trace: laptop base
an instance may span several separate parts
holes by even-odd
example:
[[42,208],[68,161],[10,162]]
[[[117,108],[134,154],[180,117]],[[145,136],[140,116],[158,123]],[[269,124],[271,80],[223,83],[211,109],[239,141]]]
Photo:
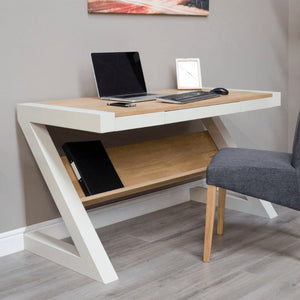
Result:
[[147,101],[155,100],[160,97],[164,96],[166,95],[158,94],[152,94],[147,96],[133,97],[127,98],[109,97],[102,97],[99,99],[103,100],[114,101],[131,102],[131,103]]

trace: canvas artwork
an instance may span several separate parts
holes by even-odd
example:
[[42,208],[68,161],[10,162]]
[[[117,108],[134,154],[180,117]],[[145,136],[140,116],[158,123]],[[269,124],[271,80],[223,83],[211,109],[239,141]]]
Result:
[[188,15],[207,16],[209,13],[209,0],[88,0],[88,9],[89,13],[112,13],[135,14],[159,14],[182,15]]

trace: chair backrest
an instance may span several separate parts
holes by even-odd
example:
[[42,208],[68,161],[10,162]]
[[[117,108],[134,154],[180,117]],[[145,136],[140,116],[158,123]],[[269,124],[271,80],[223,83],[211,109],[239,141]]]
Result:
[[294,141],[293,146],[292,160],[291,162],[293,166],[294,167],[300,169],[300,111],[298,115],[297,125],[296,125]]

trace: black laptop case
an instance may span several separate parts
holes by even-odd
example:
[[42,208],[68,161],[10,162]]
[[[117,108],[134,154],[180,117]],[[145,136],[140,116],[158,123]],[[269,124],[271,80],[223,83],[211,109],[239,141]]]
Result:
[[[73,142],[65,143],[62,147],[75,173],[86,196],[92,195],[116,189],[124,187],[107,153],[100,140],[95,141]],[[74,169],[74,163],[76,168]]]

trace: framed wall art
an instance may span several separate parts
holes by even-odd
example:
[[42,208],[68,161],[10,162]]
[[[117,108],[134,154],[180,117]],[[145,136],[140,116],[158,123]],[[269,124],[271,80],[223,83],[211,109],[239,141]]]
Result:
[[202,79],[201,75],[200,62],[199,58],[177,58],[176,61],[177,89],[201,89],[202,87]]
[[88,9],[89,13],[108,13],[139,14],[158,14],[181,15],[190,15],[207,16],[209,13],[209,0],[88,0]]

